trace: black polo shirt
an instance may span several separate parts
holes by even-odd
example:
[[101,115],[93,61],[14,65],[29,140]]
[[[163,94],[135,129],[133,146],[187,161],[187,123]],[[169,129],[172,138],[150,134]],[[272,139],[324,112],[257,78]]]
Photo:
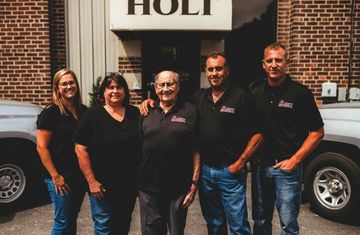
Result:
[[192,103],[198,107],[200,119],[199,120],[199,145],[202,161],[208,165],[213,166],[227,166],[235,162],[240,156],[244,150],[250,138],[255,134],[260,132],[259,126],[257,121],[255,103],[250,93],[239,87],[234,85],[230,85],[218,101],[214,103],[212,98],[211,89],[202,89],[192,97]]
[[308,136],[309,132],[317,130],[323,126],[323,122],[311,91],[303,85],[297,82],[293,81],[288,77],[279,87],[271,87],[265,82],[254,88],[252,92],[257,102],[258,109],[265,136],[265,141],[258,152],[258,154],[266,164],[274,164],[275,160],[279,161],[290,158],[300,147]]
[[195,131],[197,120],[197,111],[195,106],[187,102],[177,102],[179,103],[166,113],[157,105],[154,109],[150,109],[149,115],[145,117],[142,124],[143,154],[143,160],[141,165],[139,181],[140,189],[148,192],[169,193],[181,193],[187,190],[191,184],[193,169],[193,153],[195,149]]

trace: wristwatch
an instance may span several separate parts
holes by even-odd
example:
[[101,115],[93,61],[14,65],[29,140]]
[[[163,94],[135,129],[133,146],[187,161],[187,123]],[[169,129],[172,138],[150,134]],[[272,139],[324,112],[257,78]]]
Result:
[[199,180],[192,180],[192,184],[196,186],[198,186],[199,182]]

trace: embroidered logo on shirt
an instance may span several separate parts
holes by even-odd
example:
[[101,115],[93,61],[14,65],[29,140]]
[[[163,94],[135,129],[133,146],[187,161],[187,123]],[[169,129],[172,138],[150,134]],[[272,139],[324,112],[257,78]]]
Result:
[[175,115],[173,115],[171,121],[171,122],[175,122],[186,123],[186,119],[182,117],[179,117]]
[[230,113],[234,114],[235,112],[235,108],[224,106],[222,106],[220,110],[220,112],[229,113]]
[[278,107],[280,107],[292,109],[294,108],[294,103],[283,101],[285,100],[280,100],[278,104]]

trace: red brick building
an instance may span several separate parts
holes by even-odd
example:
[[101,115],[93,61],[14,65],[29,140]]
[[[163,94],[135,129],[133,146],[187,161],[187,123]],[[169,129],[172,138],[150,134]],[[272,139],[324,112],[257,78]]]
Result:
[[50,46],[52,40],[50,36],[49,11],[48,1],[0,1],[0,98],[5,99],[11,99],[43,104],[47,103],[50,99],[50,91],[51,59]]
[[359,87],[360,73],[360,2],[357,0],[316,0],[312,1],[304,0],[280,0],[278,4],[278,27],[277,36],[278,40],[284,43],[289,48],[291,61],[290,72],[291,76],[297,79],[312,89],[316,96],[317,100],[321,100],[321,84],[326,81],[336,82],[338,86],[348,88],[352,86]]
[[[133,103],[139,103],[143,97],[147,96],[151,72],[149,65],[157,67],[153,62],[154,48],[158,47],[165,53],[171,53],[175,56],[176,48],[183,47],[192,52],[184,57],[194,59],[192,68],[183,67],[179,68],[185,76],[195,79],[190,90],[205,86],[203,66],[205,54],[214,49],[236,52],[236,42],[251,30],[252,36],[245,41],[246,47],[254,47],[250,52],[236,53],[232,56],[234,75],[237,70],[241,71],[241,64],[235,64],[243,58],[249,58],[251,54],[257,55],[252,66],[258,71],[263,48],[267,43],[277,40],[285,44],[289,49],[291,61],[289,72],[292,77],[312,89],[318,102],[322,102],[321,93],[321,84],[327,81],[336,82],[338,87],[359,87],[360,73],[360,0],[288,0],[268,1],[269,7],[265,7],[249,20],[235,21],[243,15],[241,4],[237,0],[232,0],[232,28],[216,30],[168,30],[107,30],[103,38],[98,39],[99,34],[92,26],[89,38],[82,29],[96,24],[101,19],[108,28],[108,12],[114,4],[115,0],[106,0],[104,6],[97,6],[98,2],[92,0],[82,1],[85,6],[75,0],[0,0],[0,99],[10,99],[30,102],[45,105],[51,100],[51,82],[53,74],[59,69],[65,67],[80,68],[74,71],[79,74],[84,98],[91,88],[91,83],[111,67],[106,60],[110,53],[114,53],[115,59],[112,63],[129,78],[129,85],[133,90]],[[88,55],[87,45],[78,44],[73,34],[79,34],[81,39],[91,38],[86,43],[91,44],[92,52]],[[80,19],[79,30],[74,30],[73,15]],[[204,12],[188,9],[188,15],[198,13],[206,16],[206,5]],[[91,62],[89,67],[84,59],[92,56],[95,62]],[[95,61],[98,57],[106,62],[102,65]],[[255,45],[251,43],[261,38],[267,38]],[[107,48],[108,40],[112,40],[113,48]],[[96,45],[102,45],[105,49],[99,52]],[[255,79],[248,76],[246,83]],[[74,48],[81,48],[80,52],[76,53]],[[263,27],[272,32],[272,37]],[[164,54],[159,54],[157,58],[162,58]],[[86,18],[86,14],[90,14],[91,18]],[[273,21],[269,23],[267,16]],[[239,75],[236,79],[244,79]],[[170,35],[168,40],[162,40]],[[83,13],[83,9],[89,13]],[[105,55],[103,60],[101,54]]]

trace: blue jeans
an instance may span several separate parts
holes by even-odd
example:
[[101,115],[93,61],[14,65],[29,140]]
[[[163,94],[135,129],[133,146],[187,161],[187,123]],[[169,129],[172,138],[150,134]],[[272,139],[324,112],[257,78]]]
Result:
[[94,224],[94,235],[107,235],[111,234],[112,229],[111,222],[112,212],[111,208],[111,204],[107,198],[108,197],[106,197],[102,199],[97,199],[91,194],[89,194],[91,213],[92,211],[92,217]]
[[137,192],[133,189],[125,188],[123,192],[112,192],[109,190],[104,194],[104,198],[100,199],[96,199],[93,195],[90,194],[90,206],[92,214],[92,218],[94,223],[94,235],[127,235],[129,231],[130,227],[131,219],[132,214],[136,200],[136,196]]
[[226,166],[222,167],[211,167],[205,164],[202,164],[201,175],[201,186],[199,192],[200,201],[203,215],[207,223],[208,233],[210,235],[227,235],[227,223],[228,223],[231,235],[245,235],[251,234],[250,228],[248,220],[246,198],[246,179],[247,173],[246,169],[242,170],[238,173],[234,174],[228,170]]
[[51,235],[69,235],[76,234],[77,228],[76,223],[79,211],[80,211],[83,200],[86,192],[84,187],[75,185],[70,185],[70,190],[69,194],[62,196],[60,193],[56,194],[56,190],[51,178],[47,178],[43,181],[47,184],[48,189],[54,208],[54,221],[52,230]]
[[252,213],[254,221],[254,235],[272,235],[272,220],[275,203],[277,208],[280,219],[281,227],[281,235],[288,235],[299,234],[299,227],[297,219],[299,213],[301,201],[301,185],[302,165],[299,165],[294,171],[288,172],[279,168],[275,169],[272,166],[258,165],[253,167],[252,176]]

